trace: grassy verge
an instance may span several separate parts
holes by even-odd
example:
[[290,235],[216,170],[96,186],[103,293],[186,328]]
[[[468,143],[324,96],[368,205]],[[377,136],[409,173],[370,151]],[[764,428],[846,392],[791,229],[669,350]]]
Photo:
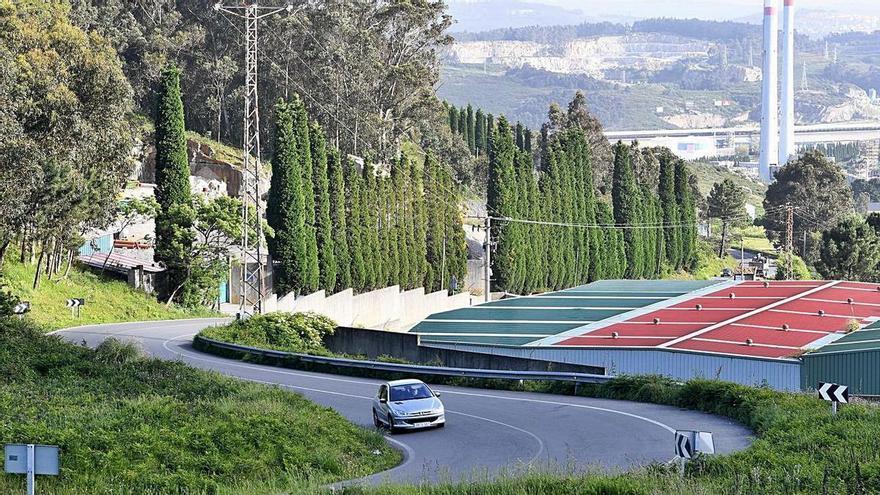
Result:
[[[31,303],[31,311],[27,317],[45,329],[50,330],[88,324],[218,316],[207,309],[187,309],[166,306],[158,302],[155,297],[129,287],[125,282],[72,266],[67,278],[41,279],[38,289],[32,289],[35,264],[19,263],[16,255],[9,254],[3,266],[2,279],[17,297]],[[86,304],[81,310],[79,319],[65,306],[67,298],[85,298]]]
[[[0,443],[39,443],[60,445],[63,454],[61,477],[40,479],[41,494],[201,493],[306,493],[323,483],[360,477],[395,465],[400,459],[399,453],[389,448],[379,434],[354,426],[329,408],[319,407],[298,395],[278,389],[234,380],[177,363],[142,358],[134,347],[111,340],[94,350],[66,343],[57,338],[45,336],[32,323],[0,319]],[[23,493],[23,477],[0,474],[0,493]]]
[[[595,473],[580,473],[569,471],[529,474],[476,484],[448,484],[436,486],[391,486],[353,489],[346,493],[370,495],[454,495],[477,494],[486,495],[567,494],[645,494],[685,493],[694,494],[867,494],[880,492],[880,407],[866,403],[845,405],[835,419],[830,414],[828,404],[812,396],[784,393],[709,380],[695,380],[682,385],[660,377],[618,378],[603,385],[581,386],[579,395],[657,403],[726,416],[752,428],[759,437],[749,449],[730,455],[705,456],[689,463],[685,477],[680,477],[672,467],[654,465],[629,474],[611,476]],[[546,391],[573,393],[569,385],[555,384]]]

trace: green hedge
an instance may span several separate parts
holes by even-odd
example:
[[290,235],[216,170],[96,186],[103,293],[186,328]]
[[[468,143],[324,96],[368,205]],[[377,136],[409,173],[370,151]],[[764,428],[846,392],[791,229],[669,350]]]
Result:
[[[244,382],[188,367],[182,363],[143,358],[134,346],[111,339],[94,350],[64,342],[23,321],[0,318],[0,443],[37,443],[61,445],[63,471],[58,478],[40,477],[39,492],[46,494],[202,493],[302,493],[324,482],[355,478],[392,467],[400,461],[400,454],[387,446],[381,435],[352,425],[333,410],[315,405],[298,395],[278,388]],[[0,493],[18,493],[24,490],[22,477],[0,474]]]
[[323,343],[324,336],[332,334],[336,327],[335,322],[324,316],[309,312],[295,313],[275,312],[234,321],[226,325],[209,327],[201,331],[199,335],[210,339],[253,347],[299,353],[330,355]]

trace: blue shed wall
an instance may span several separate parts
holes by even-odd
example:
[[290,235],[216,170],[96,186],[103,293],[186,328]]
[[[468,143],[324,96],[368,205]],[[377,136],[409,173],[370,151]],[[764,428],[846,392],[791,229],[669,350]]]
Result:
[[579,348],[513,347],[425,343],[426,346],[565,363],[605,367],[607,374],[620,375],[650,374],[663,375],[679,380],[687,380],[695,378],[714,378],[750,386],[766,384],[774,389],[788,391],[799,391],[801,386],[801,363],[797,361],[778,361],[652,349],[603,349]]
[[86,256],[96,253],[109,253],[113,245],[113,234],[108,233],[102,236],[87,240],[83,244],[79,249],[79,255]]

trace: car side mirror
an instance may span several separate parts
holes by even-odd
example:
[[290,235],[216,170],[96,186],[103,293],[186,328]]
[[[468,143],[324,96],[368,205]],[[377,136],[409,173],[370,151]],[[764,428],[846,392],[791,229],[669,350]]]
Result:
[[379,401],[381,403],[387,403],[387,399],[385,398],[380,398]]
[[442,395],[438,392],[434,392],[434,396],[439,398]]

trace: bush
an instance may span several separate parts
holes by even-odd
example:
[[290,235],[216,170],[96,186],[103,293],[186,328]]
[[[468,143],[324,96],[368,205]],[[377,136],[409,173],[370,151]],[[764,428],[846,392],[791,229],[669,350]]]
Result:
[[0,317],[5,317],[13,315],[14,308],[19,302],[19,300],[11,291],[7,290],[5,284],[0,283]]
[[224,326],[213,327],[203,330],[200,335],[206,338],[248,346],[291,352],[327,354],[322,338],[335,332],[336,323],[324,316],[309,312],[301,313],[292,313],[276,312],[263,315],[259,315],[243,320],[238,320]]

